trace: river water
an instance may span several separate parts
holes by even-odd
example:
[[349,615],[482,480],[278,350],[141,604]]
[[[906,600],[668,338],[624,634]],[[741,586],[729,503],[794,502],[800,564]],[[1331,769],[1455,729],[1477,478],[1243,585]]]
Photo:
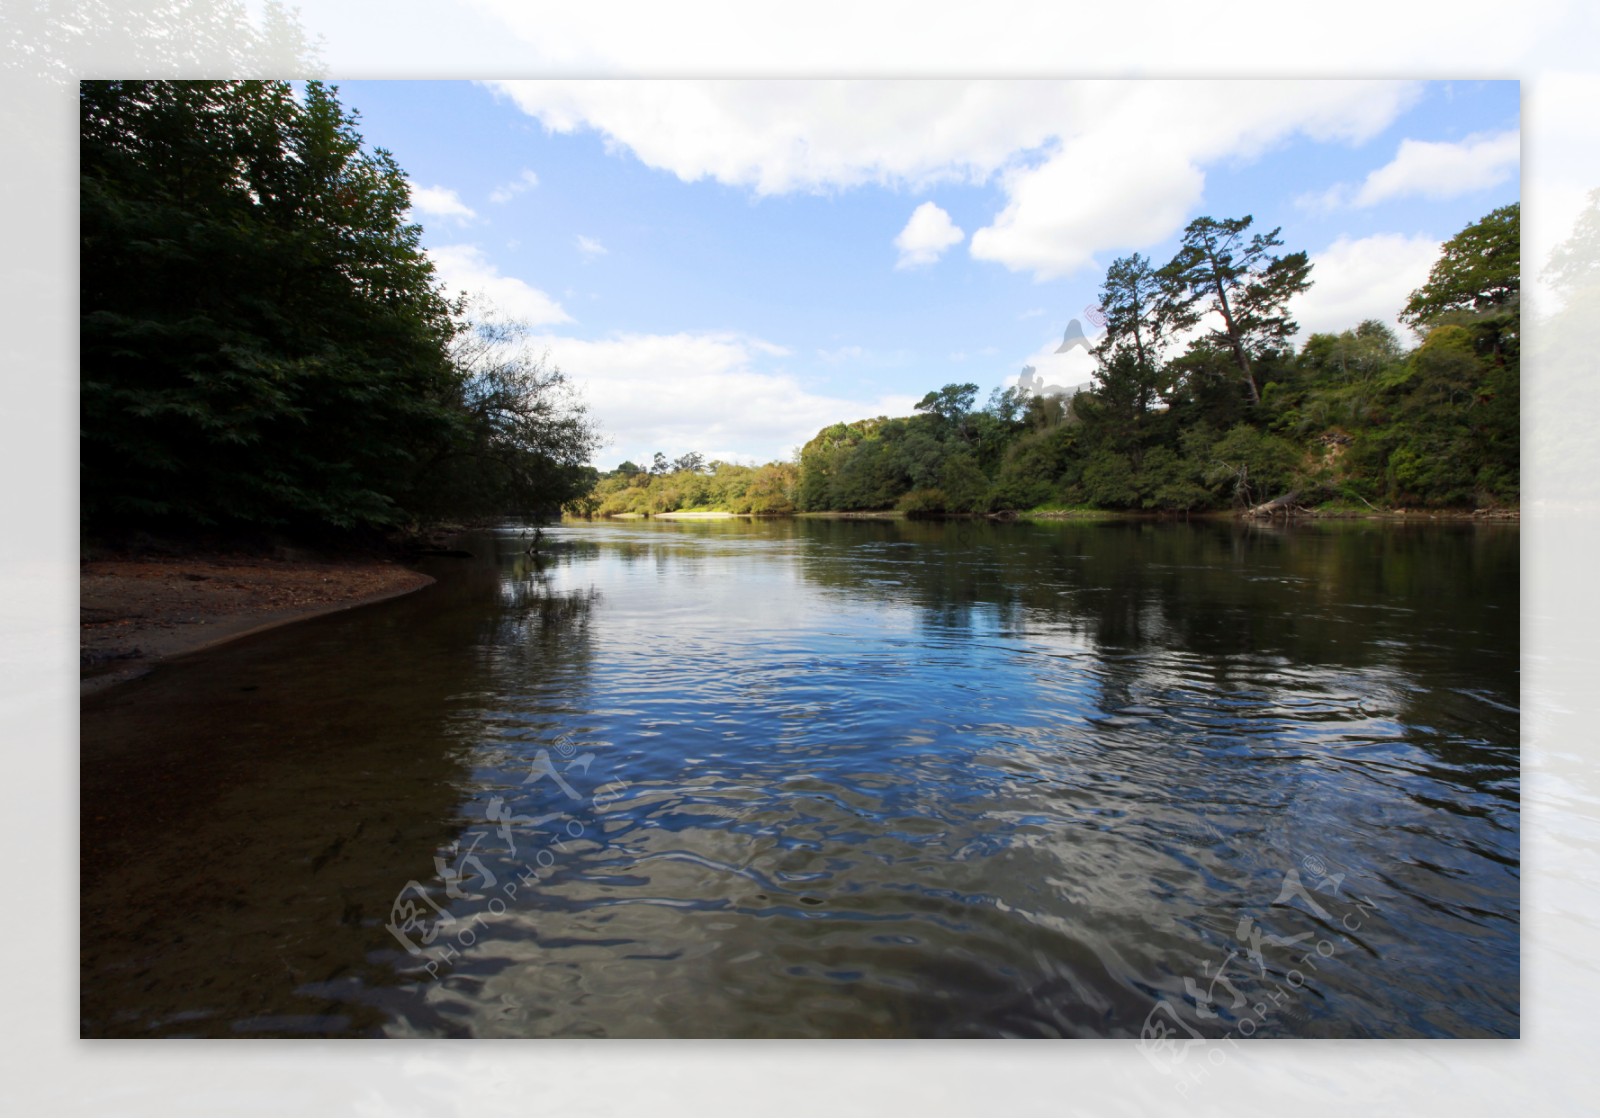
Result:
[[1015,523],[743,520],[562,524],[533,556],[515,527],[470,542],[476,558],[435,560],[439,584],[406,598],[281,629],[182,660],[82,702],[81,1009],[84,1036],[1126,1037],[1172,1067],[1193,1047],[1249,1037],[1516,1036],[1519,1032],[1519,536],[1514,526]]

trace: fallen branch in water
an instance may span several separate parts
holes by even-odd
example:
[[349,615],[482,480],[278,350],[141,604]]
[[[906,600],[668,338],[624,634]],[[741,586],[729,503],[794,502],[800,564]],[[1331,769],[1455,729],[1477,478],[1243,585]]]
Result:
[[1250,508],[1245,512],[1245,516],[1270,516],[1282,510],[1287,514],[1287,509],[1296,503],[1300,495],[1299,491],[1295,490],[1270,501]]

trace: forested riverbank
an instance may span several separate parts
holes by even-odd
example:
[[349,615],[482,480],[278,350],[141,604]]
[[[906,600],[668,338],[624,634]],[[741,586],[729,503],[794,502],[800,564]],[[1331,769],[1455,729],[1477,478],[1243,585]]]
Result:
[[549,515],[593,485],[589,462],[600,436],[560,370],[537,357],[519,326],[446,290],[420,245],[421,227],[411,219],[411,184],[390,152],[367,146],[332,86],[269,81],[89,81],[81,83],[81,526],[86,542],[120,544],[141,533],[259,545],[265,537],[363,545],[443,519]]
[[949,383],[927,392],[910,415],[844,420],[821,429],[788,460],[759,465],[714,461],[694,452],[599,473],[591,464],[603,437],[561,371],[533,352],[526,329],[443,288],[411,218],[411,185],[390,152],[365,146],[354,115],[321,83],[112,81],[82,83],[82,524],[85,541],[121,543],[140,533],[206,536],[229,546],[267,539],[367,545],[446,521],[709,512],[752,514],[895,512],[911,516],[1107,513],[1166,515],[1237,512],[1368,514],[1402,511],[1502,514],[1520,502],[1520,213],[1515,203],[1486,214],[1445,243],[1428,279],[1397,312],[1416,343],[1373,319],[1301,339],[1291,306],[1317,279],[1305,251],[1285,251],[1280,229],[1257,232],[1251,217],[1192,220],[1172,260],[1159,265],[1136,253],[1111,262],[1097,296],[1105,330],[1093,348],[1095,378],[1082,392],[1039,393],[1022,379],[979,402],[976,383]]
[[1420,339],[1409,348],[1386,324],[1369,319],[1338,333],[1313,333],[1296,347],[1290,301],[1315,281],[1305,252],[1279,254],[1279,230],[1251,234],[1252,218],[1194,220],[1173,260],[1159,267],[1136,253],[1108,268],[1098,297],[1106,320],[1093,385],[1075,395],[1037,395],[1020,386],[996,391],[979,407],[975,383],[949,384],[927,393],[911,416],[860,419],[826,426],[789,461],[756,466],[658,454],[648,467],[625,461],[567,510],[584,516],[720,510],[737,513],[896,511],[910,515],[1085,511],[1172,513],[1246,511],[1272,503],[1280,510],[1354,514],[1405,511],[1502,513],[1516,508],[1520,498],[1520,211],[1515,203],[1486,215],[1446,242],[1426,284],[1414,291],[1399,317]]

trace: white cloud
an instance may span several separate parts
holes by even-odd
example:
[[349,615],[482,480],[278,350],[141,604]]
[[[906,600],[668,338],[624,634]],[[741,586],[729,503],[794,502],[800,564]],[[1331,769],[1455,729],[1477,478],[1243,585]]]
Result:
[[430,248],[427,252],[446,287],[450,292],[465,291],[470,295],[487,300],[499,313],[532,326],[554,325],[574,321],[551,296],[520,279],[502,274],[485,256],[482,250],[475,245],[459,244]]
[[1402,140],[1392,161],[1368,174],[1359,188],[1343,182],[1296,199],[1296,205],[1317,213],[1345,207],[1370,207],[1394,198],[1420,197],[1432,200],[1448,199],[1499,185],[1515,175],[1520,165],[1520,134],[1516,129],[1493,134],[1474,134],[1458,142]]
[[1294,198],[1294,204],[1297,208],[1315,214],[1325,214],[1349,205],[1352,194],[1350,184],[1338,183],[1324,190],[1304,193]]
[[858,361],[867,355],[865,349],[858,345],[847,345],[831,350],[818,350],[817,355],[821,360],[829,364],[836,364],[847,361]]
[[1291,311],[1300,327],[1300,341],[1317,332],[1342,332],[1367,319],[1377,319],[1392,327],[1404,343],[1414,342],[1415,336],[1396,319],[1414,289],[1424,284],[1442,246],[1440,241],[1422,235],[1381,234],[1359,239],[1342,237],[1311,257],[1313,286],[1291,303]]
[[691,449],[723,457],[751,457],[763,462],[783,458],[829,424],[845,419],[911,414],[916,397],[885,394],[874,398],[844,398],[815,394],[775,363],[789,354],[783,347],[733,332],[661,334],[621,334],[597,341],[545,335],[535,341],[583,392],[604,431],[627,438],[605,456],[645,461],[656,449],[675,455]]
[[914,210],[911,217],[894,242],[900,253],[896,267],[902,269],[924,266],[934,263],[944,251],[964,238],[964,232],[954,225],[948,213],[932,202],[924,202]]
[[1516,173],[1520,160],[1520,134],[1516,129],[1492,135],[1476,134],[1456,143],[1403,140],[1393,161],[1369,174],[1352,201],[1354,206],[1367,207],[1394,197],[1418,196],[1432,200],[1452,198],[1500,184]]
[[1018,152],[1048,140],[1051,120],[1080,96],[1076,84],[1057,82],[845,81],[601,81],[553,80],[490,83],[552,132],[570,132],[586,127],[602,133],[608,145],[689,182],[707,178],[769,194],[846,188],[870,183],[924,185],[938,180],[983,181]]
[[608,251],[605,246],[595,239],[580,234],[576,236],[575,242],[580,252],[587,257],[591,257],[606,254]]
[[1139,81],[529,81],[492,84],[552,132],[594,129],[612,149],[690,182],[706,178],[768,194],[845,189],[871,183],[919,189],[941,181],[985,182],[998,175],[1008,201],[990,225],[971,234],[971,254],[1047,280],[1093,263],[1097,253],[1147,246],[1174,234],[1201,200],[1207,164],[1251,158],[1299,133],[1319,141],[1363,142],[1390,124],[1419,92],[1416,83],[1367,81],[1201,82]]
[[465,204],[453,189],[441,186],[421,187],[411,182],[411,203],[413,212],[427,216],[449,219],[463,225],[476,218],[476,212]]
[[497,187],[490,193],[490,201],[499,205],[507,202],[517,195],[538,185],[538,177],[536,173],[530,170],[525,169],[520,172],[519,178]]
[[1362,142],[1389,124],[1416,97],[1416,87],[1402,82],[1147,82],[1095,86],[1089,119],[1060,133],[1060,143],[1040,162],[1013,167],[1002,177],[1008,202],[991,224],[972,233],[971,254],[1047,280],[1098,265],[1097,254],[1154,244],[1177,232],[1202,201],[1206,165],[1223,160],[1248,160],[1299,133],[1318,141]]

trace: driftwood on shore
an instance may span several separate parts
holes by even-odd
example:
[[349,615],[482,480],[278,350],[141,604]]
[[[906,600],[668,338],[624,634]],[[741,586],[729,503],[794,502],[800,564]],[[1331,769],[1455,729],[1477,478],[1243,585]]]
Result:
[[1246,509],[1244,515],[1255,517],[1267,517],[1281,515],[1287,516],[1296,510],[1296,503],[1300,496],[1299,490],[1295,490],[1269,501]]

